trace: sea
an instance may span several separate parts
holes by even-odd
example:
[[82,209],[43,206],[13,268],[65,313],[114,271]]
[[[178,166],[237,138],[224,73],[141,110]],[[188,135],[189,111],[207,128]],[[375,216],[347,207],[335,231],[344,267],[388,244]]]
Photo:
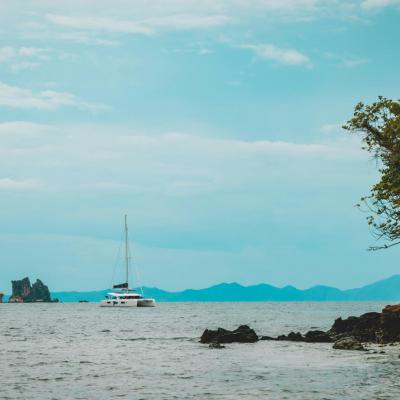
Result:
[[276,335],[296,331],[305,332],[310,329],[328,329],[336,317],[362,314],[369,311],[380,311],[385,304],[374,302],[303,302],[299,303],[267,302],[219,303],[160,303],[154,308],[101,308],[92,303],[26,304],[0,304],[0,399],[24,400],[117,399],[151,400],[172,399],[252,399],[353,400],[400,399],[400,348],[395,346],[380,347],[375,349],[379,353],[333,350],[331,344],[312,344],[288,342],[264,341],[251,344],[228,344],[225,349],[211,349],[198,341],[204,329],[221,327],[232,329],[246,323],[260,335]]

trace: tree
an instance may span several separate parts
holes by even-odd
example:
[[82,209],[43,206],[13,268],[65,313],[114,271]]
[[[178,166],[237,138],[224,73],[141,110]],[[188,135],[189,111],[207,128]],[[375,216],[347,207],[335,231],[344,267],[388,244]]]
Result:
[[373,232],[377,239],[387,241],[383,245],[371,247],[370,250],[376,250],[391,247],[400,244],[400,101],[394,101],[380,96],[377,101],[370,105],[366,105],[360,102],[355,107],[354,116],[342,127],[352,133],[361,133],[364,144],[363,148],[372,153],[378,163],[381,176],[380,181],[372,186],[370,195],[362,198],[361,203],[365,205],[368,211],[367,222],[373,228]]

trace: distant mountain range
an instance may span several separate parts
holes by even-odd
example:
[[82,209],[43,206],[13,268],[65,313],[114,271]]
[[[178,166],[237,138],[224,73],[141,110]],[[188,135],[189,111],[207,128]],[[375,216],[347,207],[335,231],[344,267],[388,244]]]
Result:
[[[282,288],[275,287],[267,284],[261,284],[249,286],[243,286],[237,283],[223,283],[203,289],[196,290],[192,289],[176,292],[169,292],[157,288],[145,287],[143,289],[146,296],[155,298],[158,302],[191,302],[196,301],[201,302],[246,301],[373,301],[400,300],[400,275],[395,275],[389,278],[360,288],[345,290],[340,290],[336,288],[327,286],[315,286],[305,290],[301,290],[291,286],[286,286]],[[100,301],[111,290],[107,290],[84,292],[53,292],[52,297],[57,298],[62,302],[77,302],[83,300],[94,302]]]

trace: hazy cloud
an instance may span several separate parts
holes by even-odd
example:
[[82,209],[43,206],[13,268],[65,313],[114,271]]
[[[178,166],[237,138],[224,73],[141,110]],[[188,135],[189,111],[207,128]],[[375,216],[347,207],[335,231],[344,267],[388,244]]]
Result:
[[40,187],[41,186],[38,182],[31,180],[17,180],[10,178],[0,178],[0,190],[19,190],[36,189]]
[[274,45],[270,44],[247,44],[238,46],[241,48],[250,50],[254,52],[258,57],[278,62],[278,63],[286,65],[303,65],[310,66],[312,61],[305,55],[297,50],[280,48]]
[[69,16],[48,14],[46,16],[47,20],[57,25],[82,30],[107,31],[110,32],[151,35],[163,30],[179,30],[202,29],[226,25],[233,20],[225,15],[195,15],[185,14],[164,16],[141,20],[126,20],[93,16],[81,17],[73,17]]
[[361,5],[363,6],[361,7],[368,9],[379,8],[388,7],[386,6],[400,5],[400,1],[398,0],[364,0]]
[[0,107],[23,109],[54,110],[63,107],[72,107],[89,110],[94,112],[106,109],[107,107],[103,105],[87,103],[79,99],[74,95],[66,92],[58,92],[50,90],[35,92],[29,89],[13,86],[0,82]]

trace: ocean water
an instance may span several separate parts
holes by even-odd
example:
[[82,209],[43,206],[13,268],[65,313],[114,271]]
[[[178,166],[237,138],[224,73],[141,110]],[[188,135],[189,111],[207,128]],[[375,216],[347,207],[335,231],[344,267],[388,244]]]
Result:
[[379,311],[385,304],[375,303],[161,303],[155,308],[109,309],[92,304],[0,304],[0,399],[44,399],[126,399],[145,400],[158,399],[302,399],[306,400],[341,399],[400,399],[400,347],[385,347],[386,354],[332,350],[332,344],[312,344],[263,341],[253,344],[232,344],[221,350],[211,349],[197,342],[203,330],[220,326],[231,329],[241,324],[249,324],[258,334],[275,335],[294,330],[304,332],[310,329],[328,329],[337,316],[358,315],[368,311]]

